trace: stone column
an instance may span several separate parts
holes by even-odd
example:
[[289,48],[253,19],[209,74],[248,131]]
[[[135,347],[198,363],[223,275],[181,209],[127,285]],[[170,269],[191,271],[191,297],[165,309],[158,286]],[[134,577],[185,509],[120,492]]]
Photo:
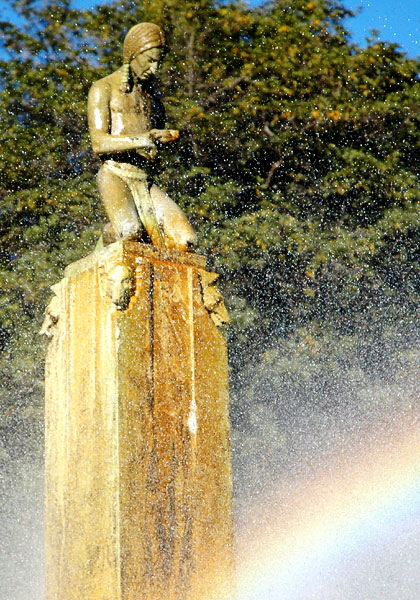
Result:
[[232,496],[229,438],[227,354],[225,340],[214,323],[225,318],[222,300],[211,284],[216,276],[206,272],[204,258],[195,254],[168,252],[134,242],[117,242],[67,267],[64,279],[53,288],[55,294],[44,329],[53,334],[46,363],[46,600],[232,600],[233,571]]

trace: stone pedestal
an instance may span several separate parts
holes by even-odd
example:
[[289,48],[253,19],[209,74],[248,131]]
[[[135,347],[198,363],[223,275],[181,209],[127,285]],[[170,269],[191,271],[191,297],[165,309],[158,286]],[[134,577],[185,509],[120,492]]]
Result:
[[231,600],[233,569],[231,486],[228,407],[228,378],[225,340],[214,323],[223,307],[217,294],[209,284],[215,277],[205,271],[204,258],[193,254],[168,252],[134,242],[117,242],[68,267],[63,280],[54,287],[55,294],[46,328],[53,333],[46,364],[46,600]]

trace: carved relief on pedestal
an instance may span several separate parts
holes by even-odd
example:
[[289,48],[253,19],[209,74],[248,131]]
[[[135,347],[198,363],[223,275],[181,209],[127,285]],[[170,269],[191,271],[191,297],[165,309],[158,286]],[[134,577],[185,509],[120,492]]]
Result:
[[202,295],[204,305],[208,311],[215,325],[219,326],[230,321],[230,318],[224,302],[222,294],[217,289],[214,285],[219,276],[217,273],[210,273],[200,269],[199,273]]
[[50,301],[45,311],[45,316],[39,334],[49,337],[53,337],[59,318],[60,314],[60,284],[56,284],[51,287],[52,292],[53,290],[54,295]]
[[103,286],[106,297],[109,297],[118,310],[126,310],[135,291],[135,275],[132,268],[127,264],[116,264],[110,268],[107,272],[103,272]]

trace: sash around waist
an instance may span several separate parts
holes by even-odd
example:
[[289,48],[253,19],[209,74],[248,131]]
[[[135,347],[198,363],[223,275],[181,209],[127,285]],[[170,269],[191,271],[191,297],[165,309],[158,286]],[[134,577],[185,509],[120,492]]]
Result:
[[128,151],[124,152],[118,153],[101,154],[100,157],[101,162],[103,163],[110,160],[119,163],[123,163],[130,164],[137,167],[147,170],[152,170],[154,165],[149,161],[134,151]]

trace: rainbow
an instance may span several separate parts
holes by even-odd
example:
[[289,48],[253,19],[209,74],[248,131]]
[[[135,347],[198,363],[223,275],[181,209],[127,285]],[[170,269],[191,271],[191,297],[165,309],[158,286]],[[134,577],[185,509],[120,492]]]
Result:
[[377,432],[370,430],[363,445],[327,462],[317,474],[305,476],[291,491],[271,491],[263,502],[249,508],[247,513],[252,520],[238,535],[238,600],[300,600],[326,597],[314,590],[327,586],[330,578],[348,567],[356,556],[361,555],[369,548],[386,547],[395,537],[409,531],[415,523],[420,533],[420,431],[417,418],[412,414],[398,424],[398,431],[382,432],[379,441]]

